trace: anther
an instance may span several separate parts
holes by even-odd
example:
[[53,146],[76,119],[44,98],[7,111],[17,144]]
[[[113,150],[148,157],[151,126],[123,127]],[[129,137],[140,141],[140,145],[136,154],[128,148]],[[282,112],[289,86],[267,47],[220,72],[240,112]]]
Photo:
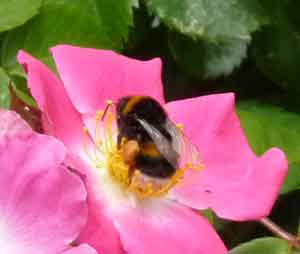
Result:
[[150,182],[147,183],[147,188],[150,189],[154,188],[153,187],[153,184]]
[[135,170],[134,176],[135,175],[137,177],[141,175],[141,172],[139,170]]
[[103,110],[98,110],[96,113],[96,119],[98,122],[101,118],[102,119],[103,114],[104,114]]
[[188,163],[185,165],[185,168],[188,168],[194,170],[201,170],[205,167],[204,166],[200,164],[196,164]]
[[183,131],[184,127],[185,126],[181,123],[177,123],[176,126],[180,131]]
[[84,126],[83,128],[82,126],[82,129],[84,133],[88,133],[88,128]]
[[113,101],[108,99],[107,101],[106,99],[106,103],[109,105],[113,104]]

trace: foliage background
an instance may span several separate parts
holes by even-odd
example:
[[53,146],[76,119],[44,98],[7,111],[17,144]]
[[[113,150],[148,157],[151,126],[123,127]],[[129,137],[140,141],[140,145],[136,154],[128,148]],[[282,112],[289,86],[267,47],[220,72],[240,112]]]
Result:
[[[16,54],[19,49],[24,49],[40,59],[54,69],[54,65],[49,55],[48,48],[57,44],[64,43],[88,47],[112,49],[140,59],[149,59],[153,57],[162,57],[164,66],[163,75],[166,95],[168,100],[208,94],[216,92],[234,91],[236,93],[238,113],[251,145],[257,154],[261,154],[272,145],[282,148],[287,154],[290,166],[290,171],[274,209],[271,218],[285,229],[296,235],[298,230],[300,203],[300,81],[298,70],[300,63],[300,17],[298,13],[300,2],[295,0],[143,0],[14,0],[0,0],[0,106],[14,109],[21,113],[35,128],[39,128],[39,113],[27,89],[24,74],[16,62]],[[212,222],[234,254],[286,254],[292,251],[287,242],[276,238],[260,238],[272,235],[257,222],[235,223],[221,220],[212,214]]]

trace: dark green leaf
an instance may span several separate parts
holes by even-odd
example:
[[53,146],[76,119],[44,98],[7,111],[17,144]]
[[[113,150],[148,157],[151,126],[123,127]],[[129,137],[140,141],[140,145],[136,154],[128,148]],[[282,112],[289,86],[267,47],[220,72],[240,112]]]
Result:
[[24,104],[33,108],[37,108],[37,105],[35,101],[31,95],[26,83],[26,78],[18,75],[11,75],[12,81],[12,88],[16,97],[24,103]]
[[149,35],[151,31],[151,23],[152,19],[148,16],[147,10],[143,4],[141,4],[138,8],[134,8],[133,15],[133,20],[134,25],[132,27],[130,31],[129,37],[125,46],[126,52],[133,52],[133,50],[140,47],[145,40],[147,40]]
[[37,14],[42,2],[42,0],[0,0],[0,32],[8,30],[21,25]]
[[268,3],[265,8],[269,9],[271,17],[272,23],[264,29],[255,35],[253,43],[253,50],[252,52],[255,58],[257,64],[261,71],[270,79],[282,87],[291,89],[300,92],[299,74],[298,67],[300,64],[300,21],[298,11],[300,7],[300,3],[297,1],[275,1],[275,2],[264,0],[265,4]]
[[262,238],[253,240],[249,242],[242,244],[235,248],[230,251],[229,254],[288,254],[290,253],[290,249],[289,244],[287,241],[277,238],[271,237],[265,237],[267,238]]
[[10,100],[9,83],[9,78],[3,69],[0,68],[0,108],[8,108],[10,104]]
[[122,49],[124,43],[127,39],[132,22],[132,0],[109,1],[101,0],[45,0],[39,14],[23,26],[9,32],[4,39],[1,54],[1,60],[2,64],[5,68],[14,69],[16,64],[15,56],[19,49],[24,49],[29,52],[47,62],[49,62],[49,48],[57,44],[66,43],[89,47],[102,48],[106,48],[118,50]]
[[238,105],[238,113],[240,117],[242,126],[246,133],[249,142],[254,151],[259,155],[263,153],[268,149],[275,146],[281,148],[287,155],[289,163],[295,163],[300,161],[300,115],[286,111],[276,106],[261,103],[254,101],[249,102],[243,102]]
[[249,142],[254,151],[259,155],[263,153],[268,149],[272,147],[280,147],[286,154],[289,161],[289,172],[287,177],[281,190],[281,194],[299,189],[300,185],[300,116],[295,113],[288,112],[276,106],[260,103],[253,101],[251,102],[243,102],[238,105],[238,111],[241,121],[242,126],[246,133]]
[[246,40],[250,40],[250,33],[258,29],[266,21],[263,10],[258,0],[216,0],[212,1],[206,0],[171,0],[167,1],[163,0],[147,0],[146,2],[149,9],[159,17],[166,25],[194,38],[205,38],[213,41],[225,38],[232,38]]
[[259,33],[255,37],[253,51],[257,64],[261,71],[270,79],[279,85],[284,88],[290,88],[296,91],[300,91],[299,75],[300,57],[300,34],[290,25],[286,23],[275,26],[269,27]]
[[300,162],[296,163],[294,163],[290,165],[289,164],[289,169],[288,174],[283,185],[281,189],[281,194],[283,194],[300,189]]
[[169,44],[171,52],[178,65],[190,75],[195,78],[208,79],[230,74],[234,68],[240,65],[244,57],[246,56],[248,40],[234,39],[229,39],[217,42],[212,42],[201,40],[194,40],[184,35],[174,32],[169,34]]

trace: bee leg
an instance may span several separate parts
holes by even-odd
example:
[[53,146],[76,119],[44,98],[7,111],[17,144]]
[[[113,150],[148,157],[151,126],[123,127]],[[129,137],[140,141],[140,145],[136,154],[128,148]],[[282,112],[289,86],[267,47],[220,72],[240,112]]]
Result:
[[122,139],[122,136],[119,134],[118,133],[117,140],[117,145],[118,151],[121,147]]

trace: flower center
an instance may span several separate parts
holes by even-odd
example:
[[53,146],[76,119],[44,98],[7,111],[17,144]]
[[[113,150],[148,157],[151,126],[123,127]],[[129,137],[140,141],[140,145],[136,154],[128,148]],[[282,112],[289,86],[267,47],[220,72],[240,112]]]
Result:
[[[182,179],[186,171],[190,169],[198,170],[203,168],[202,165],[193,165],[190,163],[186,163],[182,168],[178,168],[172,176],[166,179],[160,179],[144,175],[138,168],[134,168],[130,162],[132,160],[130,156],[135,157],[134,155],[139,153],[140,146],[135,140],[128,141],[123,139],[118,149],[117,138],[118,131],[116,125],[116,119],[115,114],[112,110],[112,102],[107,100],[107,106],[104,110],[100,110],[96,113],[95,120],[95,127],[93,137],[94,142],[91,149],[87,147],[87,133],[88,131],[86,127],[83,128],[85,138],[84,145],[86,153],[93,164],[100,170],[107,170],[111,178],[120,185],[123,190],[129,192],[134,193],[138,198],[143,199],[153,197],[160,197],[164,195]],[[183,126],[179,123],[178,128],[182,131]]]

